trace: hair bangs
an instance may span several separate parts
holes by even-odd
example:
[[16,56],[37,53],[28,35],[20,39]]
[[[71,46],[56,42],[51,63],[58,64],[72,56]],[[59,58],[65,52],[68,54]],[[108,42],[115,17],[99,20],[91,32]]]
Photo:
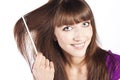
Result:
[[92,17],[92,13],[88,5],[84,3],[83,5],[83,3],[79,1],[77,2],[78,1],[74,2],[76,1],[71,1],[71,5],[69,1],[69,3],[67,2],[63,4],[61,2],[61,4],[58,8],[55,15],[54,20],[54,26],[61,27],[59,26],[67,25],[71,25],[82,22],[82,21],[91,20],[93,16]]

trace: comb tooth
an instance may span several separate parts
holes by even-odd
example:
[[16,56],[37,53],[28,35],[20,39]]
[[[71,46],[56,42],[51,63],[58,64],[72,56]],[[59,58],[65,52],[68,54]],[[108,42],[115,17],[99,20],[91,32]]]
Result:
[[28,26],[25,20],[24,16],[22,16],[23,21],[25,25],[27,31],[31,41],[36,54],[38,53],[37,49],[34,42],[30,32],[28,28]]

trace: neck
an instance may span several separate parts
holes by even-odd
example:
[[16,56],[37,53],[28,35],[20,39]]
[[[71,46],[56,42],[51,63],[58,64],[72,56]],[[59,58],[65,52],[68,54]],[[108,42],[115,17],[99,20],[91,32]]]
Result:
[[78,67],[78,64],[77,66],[75,65],[71,65],[73,66],[66,65],[65,69],[66,67],[66,70],[69,80],[87,80],[87,68],[85,64],[83,65],[82,65]]
[[77,67],[75,68],[79,67],[78,68],[83,65],[85,64],[84,61],[85,56],[80,57],[76,57],[68,55],[66,55],[66,58],[70,67]]
[[73,66],[66,65],[66,69],[69,71],[70,70],[74,72],[81,73],[85,73],[87,71],[87,67],[86,64],[82,64],[84,65],[81,64],[79,65],[71,65]]
[[68,62],[67,64],[66,62],[65,69],[68,76],[68,79],[71,80],[87,80],[87,67],[84,61],[85,56],[81,57],[75,56],[77,57],[73,56],[67,54],[65,55]]

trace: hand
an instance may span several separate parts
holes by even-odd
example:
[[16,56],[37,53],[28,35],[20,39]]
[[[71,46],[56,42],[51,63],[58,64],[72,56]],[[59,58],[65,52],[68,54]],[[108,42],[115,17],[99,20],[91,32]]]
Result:
[[34,79],[37,80],[53,80],[54,79],[54,75],[55,69],[54,71],[54,66],[53,62],[52,62],[45,58],[45,56],[44,56],[40,53],[38,53],[36,57],[35,61],[33,65],[32,71]]

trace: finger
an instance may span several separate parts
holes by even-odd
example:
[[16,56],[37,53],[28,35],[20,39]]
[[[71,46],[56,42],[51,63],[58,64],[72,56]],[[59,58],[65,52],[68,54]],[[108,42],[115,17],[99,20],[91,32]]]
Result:
[[46,59],[45,64],[46,68],[49,67],[49,61],[50,60]]
[[50,65],[50,69],[54,70],[54,63],[51,61],[49,65]]
[[39,67],[40,66],[39,62],[40,64],[42,60],[42,54],[40,54],[38,53],[37,55],[33,66]]
[[42,58],[40,64],[39,62],[40,66],[40,67],[45,68],[45,60],[46,60],[45,56],[42,55]]

